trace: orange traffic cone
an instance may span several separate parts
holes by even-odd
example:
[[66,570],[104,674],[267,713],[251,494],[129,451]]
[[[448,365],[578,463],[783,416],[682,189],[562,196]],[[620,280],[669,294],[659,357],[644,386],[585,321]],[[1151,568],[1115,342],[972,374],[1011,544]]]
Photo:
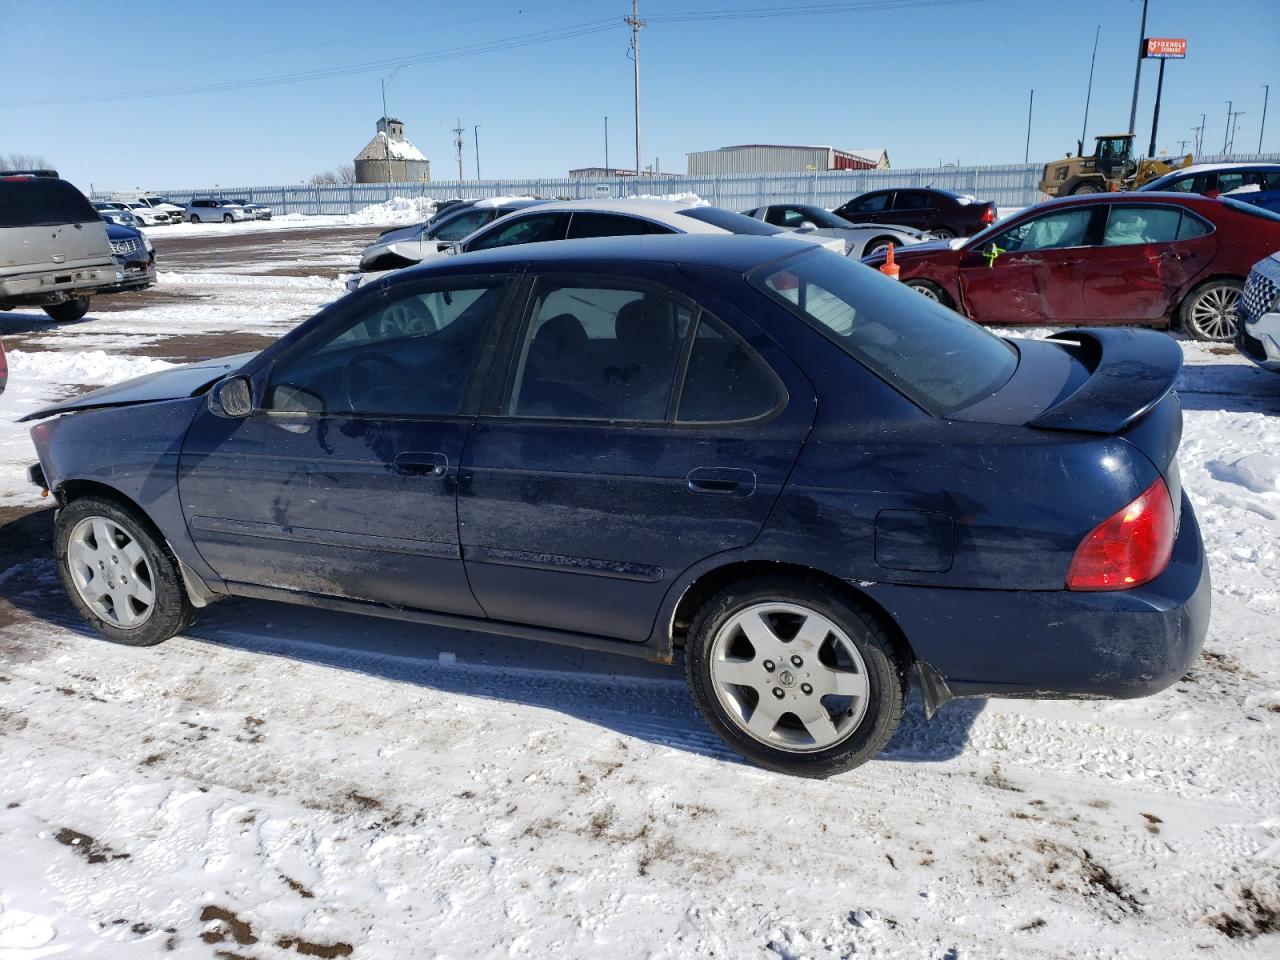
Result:
[[894,257],[894,244],[889,243],[887,253],[887,258],[885,262],[879,269],[881,273],[893,279],[899,279],[900,269],[896,263]]

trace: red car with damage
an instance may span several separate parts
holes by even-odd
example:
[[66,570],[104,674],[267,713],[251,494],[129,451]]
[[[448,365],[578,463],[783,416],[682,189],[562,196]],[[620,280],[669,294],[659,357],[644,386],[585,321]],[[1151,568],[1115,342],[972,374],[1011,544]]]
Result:
[[[1152,192],[1081,195],[1052,200],[1029,208],[968,239],[911,246],[895,253],[902,282],[980,323],[996,325],[1135,325],[1182,329],[1199,340],[1229,340],[1235,335],[1236,309],[1245,278],[1254,263],[1280,249],[1280,215],[1226,198]],[[862,261],[878,268],[886,258],[878,253]]]

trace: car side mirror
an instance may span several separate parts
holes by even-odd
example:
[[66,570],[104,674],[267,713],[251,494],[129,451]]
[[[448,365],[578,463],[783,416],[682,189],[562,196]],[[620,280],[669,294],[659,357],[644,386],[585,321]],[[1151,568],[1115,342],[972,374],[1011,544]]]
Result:
[[813,230],[817,229],[816,224],[808,220],[806,220],[801,222],[799,226],[799,230]]
[[462,247],[460,242],[454,242],[445,247],[443,252],[447,255],[457,255],[463,253]]
[[242,419],[249,416],[253,411],[251,383],[247,376],[233,375],[215,383],[208,393],[208,409],[217,416],[229,419]]

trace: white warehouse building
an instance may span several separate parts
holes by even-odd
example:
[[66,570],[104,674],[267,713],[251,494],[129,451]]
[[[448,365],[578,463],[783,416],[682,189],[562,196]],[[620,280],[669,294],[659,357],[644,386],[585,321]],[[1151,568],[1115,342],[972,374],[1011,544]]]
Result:
[[814,171],[889,169],[889,159],[885,149],[843,150],[828,146],[744,144],[688,154],[688,176],[742,175]]

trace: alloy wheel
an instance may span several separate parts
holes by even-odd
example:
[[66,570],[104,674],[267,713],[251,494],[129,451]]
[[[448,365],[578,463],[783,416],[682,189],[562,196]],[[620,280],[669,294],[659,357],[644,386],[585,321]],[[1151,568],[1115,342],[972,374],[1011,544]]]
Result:
[[747,735],[775,749],[801,754],[830,749],[854,734],[866,713],[870,691],[866,664],[848,633],[830,618],[809,607],[793,603],[773,602],[750,605],[729,618],[718,632],[711,647],[710,670],[714,692],[731,721]]
[[941,299],[935,289],[930,286],[926,285],[908,284],[908,287],[925,298],[940,303]]
[[102,516],[90,516],[80,521],[72,530],[67,547],[67,565],[77,592],[93,613],[112,626],[123,629],[133,629],[141,626],[151,617],[155,604],[155,576],[145,552],[131,532],[115,521]]
[[1237,310],[1241,293],[1235,287],[1223,285],[1211,287],[1203,291],[1196,299],[1191,308],[1190,320],[1196,334],[1204,339],[1223,341],[1232,339],[1236,332],[1238,320]]

